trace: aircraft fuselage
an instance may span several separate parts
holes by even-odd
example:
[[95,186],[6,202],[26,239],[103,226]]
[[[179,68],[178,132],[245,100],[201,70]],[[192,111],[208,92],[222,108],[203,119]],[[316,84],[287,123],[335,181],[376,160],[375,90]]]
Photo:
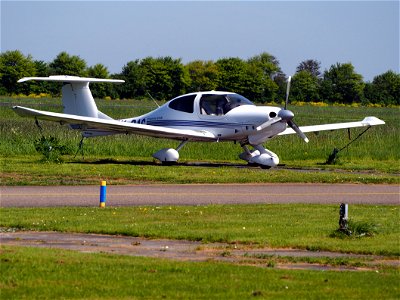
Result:
[[[136,117],[120,120],[124,122],[144,124],[155,126],[160,126],[178,129],[184,129],[189,127],[193,130],[205,130],[215,135],[216,140],[225,141],[243,141],[247,140],[249,135],[257,134],[257,127],[279,114],[280,108],[269,106],[256,106],[245,98],[234,93],[210,91],[188,94],[172,99],[157,109],[146,114]],[[262,136],[264,141],[282,132],[286,129],[286,123],[278,122],[262,131]],[[229,108],[230,103],[230,98],[236,98],[232,101],[236,101],[233,108]],[[189,105],[185,104],[179,105],[179,101],[188,101]],[[204,107],[207,105],[212,106],[209,111]],[[174,104],[178,101],[178,105]]]

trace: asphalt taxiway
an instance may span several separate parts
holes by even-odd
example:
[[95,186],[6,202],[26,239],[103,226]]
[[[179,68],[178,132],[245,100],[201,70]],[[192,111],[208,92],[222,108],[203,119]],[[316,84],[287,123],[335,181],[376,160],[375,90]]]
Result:
[[[308,203],[335,204],[344,202],[351,204],[371,204],[400,205],[400,185],[372,184],[308,184],[301,183],[297,184],[170,184],[119,185],[107,185],[107,206],[163,205],[198,205],[221,204],[245,204],[268,203]],[[100,186],[87,186],[0,186],[0,207],[48,207],[71,206],[97,206],[99,202]]]

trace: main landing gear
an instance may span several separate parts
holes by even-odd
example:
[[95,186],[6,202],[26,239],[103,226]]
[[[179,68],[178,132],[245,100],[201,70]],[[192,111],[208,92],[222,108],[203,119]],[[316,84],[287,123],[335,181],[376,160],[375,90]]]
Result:
[[246,161],[250,164],[258,165],[262,168],[267,169],[277,166],[279,163],[279,159],[277,155],[273,152],[267,149],[260,145],[257,145],[253,146],[254,150],[250,151],[246,145],[242,145],[244,152],[239,155],[239,158]]
[[172,165],[176,163],[179,158],[179,153],[178,151],[189,141],[183,141],[176,149],[170,148],[165,148],[158,151],[152,155],[153,157],[157,159],[164,165]]
[[[250,151],[246,145],[242,145],[244,152],[239,155],[239,158],[246,161],[251,165],[256,165],[262,168],[267,169],[277,166],[279,163],[279,159],[277,155],[273,152],[265,148],[261,145],[256,145],[252,147],[255,149]],[[164,165],[173,165],[178,161],[179,157],[179,150],[189,141],[183,141],[176,149],[170,148],[165,148],[158,151],[152,155],[152,156],[158,160]]]

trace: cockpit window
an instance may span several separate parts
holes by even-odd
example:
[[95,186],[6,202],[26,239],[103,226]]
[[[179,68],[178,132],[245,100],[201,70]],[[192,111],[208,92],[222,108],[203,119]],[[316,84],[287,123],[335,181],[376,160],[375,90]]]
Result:
[[219,116],[223,115],[227,113],[234,108],[243,105],[255,105],[251,101],[244,97],[238,94],[214,95],[216,94],[206,94],[201,97],[200,103],[200,110],[201,114],[208,115],[212,115]]
[[228,94],[226,97],[228,98],[230,106],[230,109],[243,105],[254,105],[250,100],[238,94]]
[[203,95],[200,101],[201,114],[211,115],[215,115],[219,116],[225,114],[224,110],[225,106],[228,102],[228,101],[225,96],[226,95]]
[[195,94],[193,95],[189,95],[177,98],[169,103],[169,107],[175,110],[184,112],[189,113],[193,113],[194,111],[194,101],[196,96]]

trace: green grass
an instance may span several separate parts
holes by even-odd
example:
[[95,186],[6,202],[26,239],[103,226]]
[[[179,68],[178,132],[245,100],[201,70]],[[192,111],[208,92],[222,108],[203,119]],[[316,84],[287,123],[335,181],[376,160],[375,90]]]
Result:
[[331,205],[278,204],[266,204],[264,205],[226,205],[162,207],[123,207],[102,209],[89,207],[83,208],[72,207],[58,208],[0,208],[0,226],[30,230],[116,234],[154,238],[186,239],[207,242],[220,242],[254,244],[275,247],[290,247],[317,251],[320,250],[400,256],[399,237],[400,231],[398,206],[373,206],[351,205],[351,217],[354,221],[371,222],[376,224],[378,234],[357,238],[335,238],[330,236],[338,227],[338,207]]
[[1,166],[2,170],[0,177],[2,185],[68,185],[97,184],[101,180],[106,180],[110,184],[134,184],[146,182],[181,183],[232,183],[295,182],[334,183],[352,182],[357,183],[399,183],[399,175],[376,171],[360,172],[323,171],[313,168],[306,172],[293,169],[274,169],[264,170],[260,168],[247,168],[243,163],[236,166],[219,165],[215,161],[213,166],[188,166],[184,165],[170,166],[163,166],[159,164],[154,164],[151,159],[124,157],[120,157],[112,159],[92,158],[83,161],[71,158],[67,159],[61,164],[41,162],[41,156],[37,154],[3,158]]
[[281,299],[395,299],[400,297],[398,281],[399,275],[398,271],[391,269],[381,269],[377,271],[359,272],[337,272],[327,271],[323,272],[291,270],[279,270],[271,268],[259,268],[211,262],[196,263],[190,262],[177,262],[151,258],[132,257],[101,254],[85,254],[69,251],[49,249],[10,247],[2,247],[0,253],[1,263],[0,282],[2,299],[252,299],[256,298]]

